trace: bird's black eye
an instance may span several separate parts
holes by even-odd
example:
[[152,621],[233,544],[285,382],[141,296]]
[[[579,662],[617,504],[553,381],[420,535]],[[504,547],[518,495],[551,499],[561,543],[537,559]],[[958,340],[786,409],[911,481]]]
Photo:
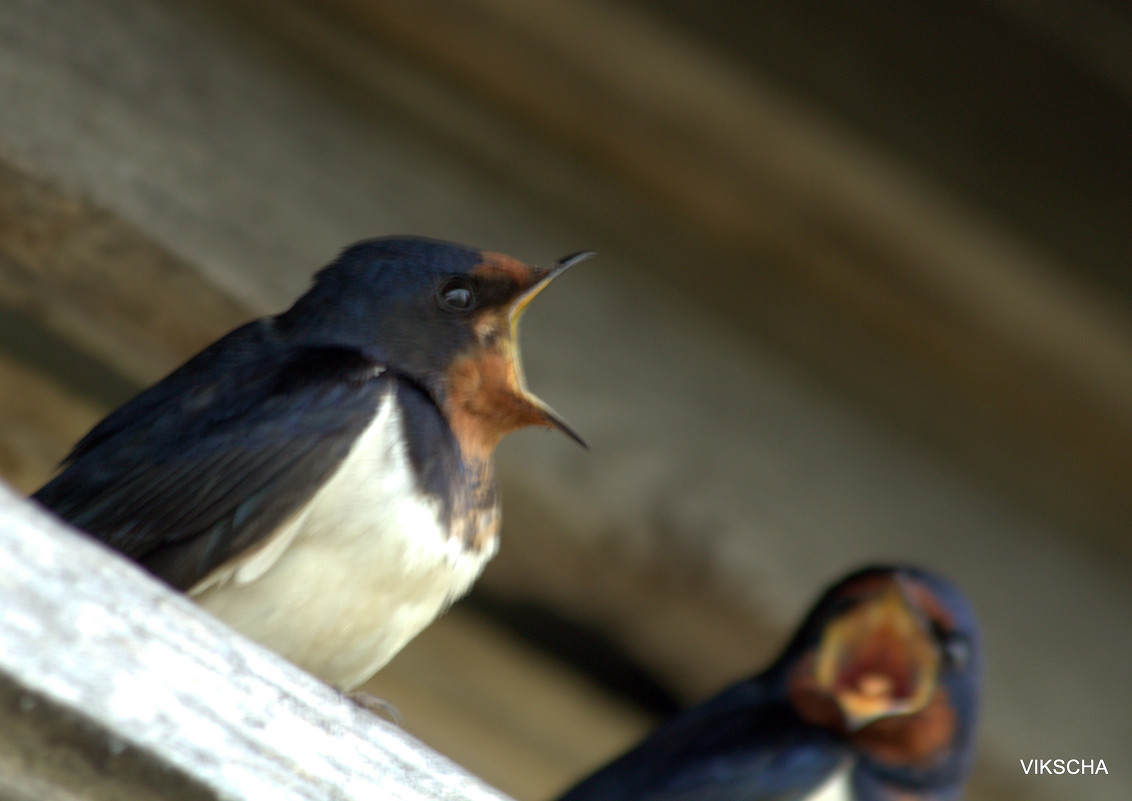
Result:
[[464,314],[473,310],[477,304],[476,294],[470,282],[465,277],[451,277],[441,285],[437,297],[440,308],[451,313]]
[[967,666],[971,656],[971,647],[966,637],[961,634],[947,631],[935,621],[932,621],[932,628],[942,653],[945,664],[950,670],[958,672],[964,670]]
[[961,635],[953,634],[947,638],[944,644],[944,649],[945,657],[952,670],[959,671],[966,669],[970,660],[971,654],[971,646],[967,639]]

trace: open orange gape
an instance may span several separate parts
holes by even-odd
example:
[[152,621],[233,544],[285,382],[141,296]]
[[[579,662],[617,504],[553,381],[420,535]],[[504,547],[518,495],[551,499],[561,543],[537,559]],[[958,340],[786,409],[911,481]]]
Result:
[[940,665],[940,655],[927,620],[911,603],[899,583],[893,583],[878,596],[856,605],[828,626],[821,641],[815,667],[816,686],[829,694],[840,708],[848,729],[855,730],[886,716],[914,713],[927,705],[933,694]]

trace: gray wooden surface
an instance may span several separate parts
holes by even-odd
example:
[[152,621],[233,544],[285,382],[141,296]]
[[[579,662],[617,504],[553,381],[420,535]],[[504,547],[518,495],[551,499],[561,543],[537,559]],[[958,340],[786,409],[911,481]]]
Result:
[[401,799],[417,801],[506,799],[443,757],[277,657],[252,644],[117,556],[66,529],[0,484],[0,768],[0,798],[25,801],[172,799],[310,799]]

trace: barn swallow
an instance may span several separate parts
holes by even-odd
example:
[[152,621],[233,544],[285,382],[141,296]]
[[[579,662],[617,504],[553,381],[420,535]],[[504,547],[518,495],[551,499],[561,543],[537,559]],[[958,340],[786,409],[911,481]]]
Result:
[[825,591],[782,654],[768,669],[666,722],[643,742],[564,794],[560,801],[725,801],[943,801],[957,798],[972,762],[980,673],[980,649],[974,613],[958,590],[940,577],[912,567],[870,567],[854,573]]
[[60,517],[134,560],[240,631],[345,692],[364,682],[471,585],[496,550],[501,515],[493,471],[493,450],[505,434],[526,426],[554,427],[584,445],[576,431],[526,388],[516,337],[520,317],[530,301],[568,267],[593,254],[579,252],[548,267],[531,267],[505,255],[422,238],[392,237],[355,243],[315,276],[312,287],[285,312],[240,326],[99,422],[67,455],[61,472],[32,497]]

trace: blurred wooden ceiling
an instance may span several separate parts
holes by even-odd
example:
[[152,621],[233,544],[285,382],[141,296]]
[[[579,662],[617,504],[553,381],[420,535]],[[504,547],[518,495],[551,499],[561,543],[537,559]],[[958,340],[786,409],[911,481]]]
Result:
[[[1100,2],[786,2],[572,2],[500,0],[461,3],[312,0],[310,7],[334,13],[362,45],[399,53],[533,136],[575,157],[556,181],[512,157],[515,151],[458,109],[446,108],[443,129],[492,165],[569,208],[571,213],[648,256],[649,268],[735,325],[774,342],[819,375],[1016,494],[1093,536],[1109,553],[1131,557],[1132,471],[1132,238],[1132,17],[1125,6]],[[435,104],[415,95],[400,98],[412,113],[433,113]],[[297,47],[311,29],[306,21],[293,23]]]

